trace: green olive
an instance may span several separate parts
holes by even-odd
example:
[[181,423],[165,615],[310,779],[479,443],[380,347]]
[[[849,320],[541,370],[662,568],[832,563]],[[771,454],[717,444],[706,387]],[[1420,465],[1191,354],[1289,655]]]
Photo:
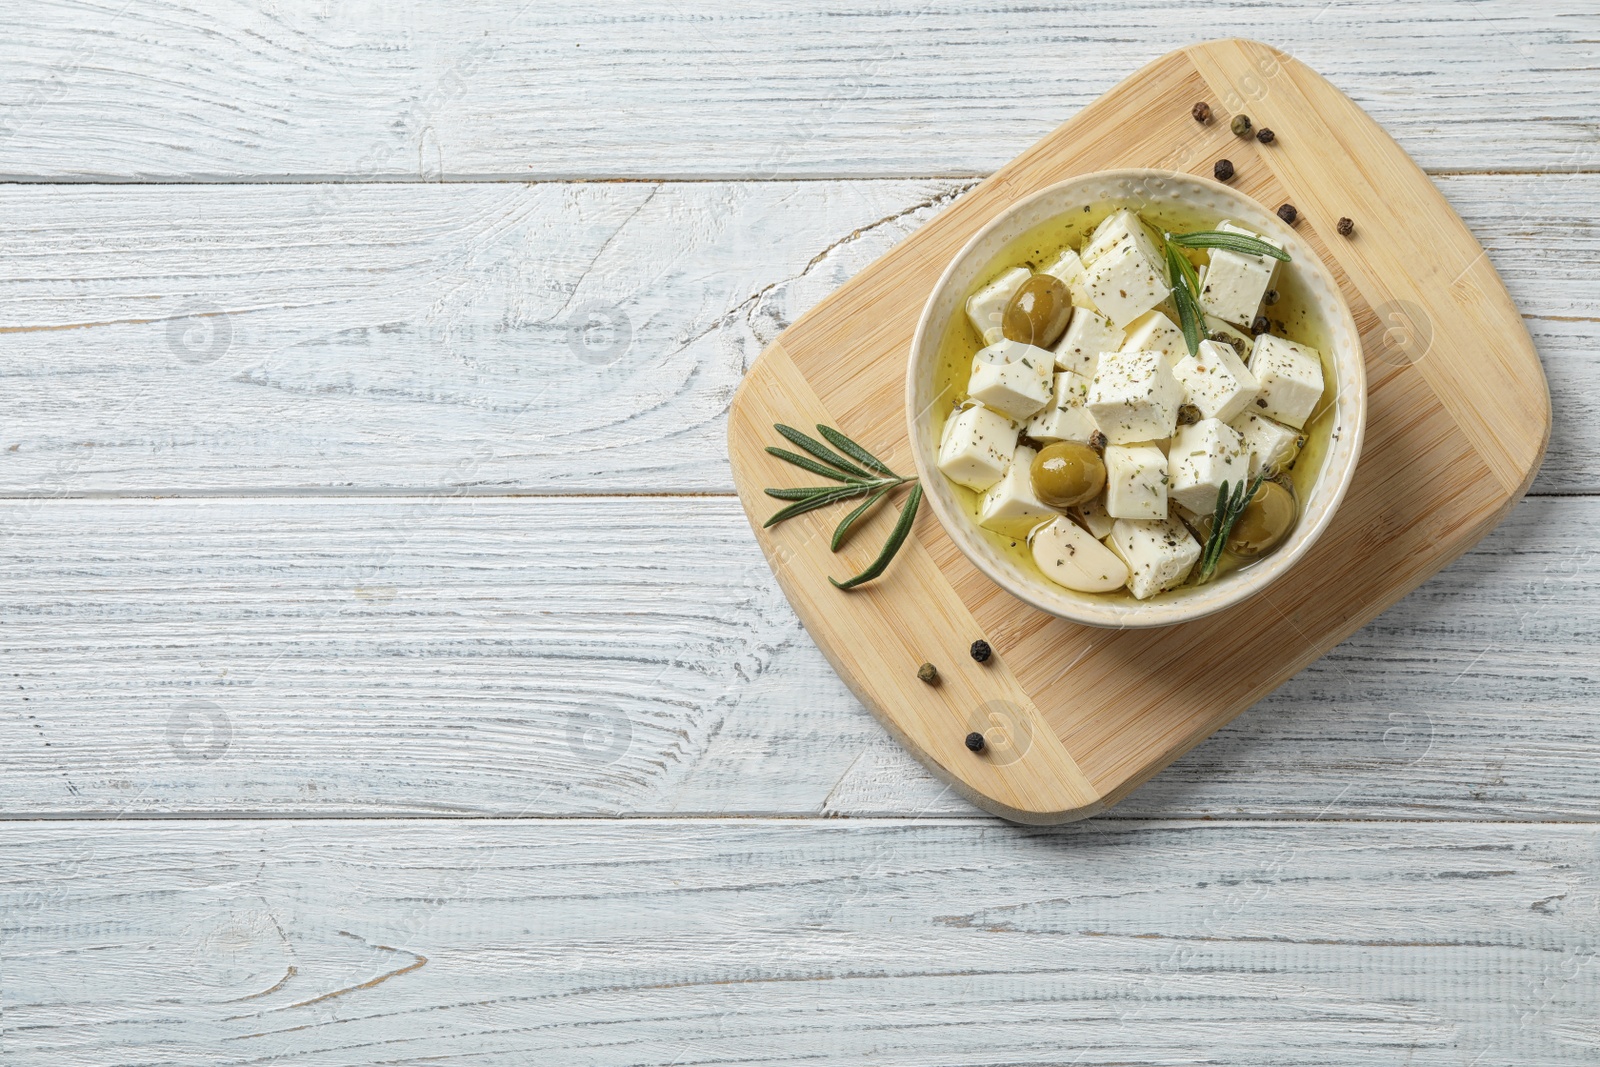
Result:
[[1005,339],[1045,348],[1053,346],[1066,329],[1073,311],[1070,294],[1064,283],[1049,274],[1035,274],[1018,289],[1003,311],[1001,325]]
[[1243,510],[1229,534],[1227,550],[1242,556],[1254,556],[1262,554],[1275,546],[1291,529],[1297,516],[1297,507],[1293,494],[1277,481],[1264,481],[1251,501]]
[[1088,444],[1067,441],[1046,445],[1034,458],[1031,468],[1031,479],[1035,494],[1042,503],[1053,507],[1064,508],[1086,503],[1100,493],[1105,484],[1106,470],[1101,456]]

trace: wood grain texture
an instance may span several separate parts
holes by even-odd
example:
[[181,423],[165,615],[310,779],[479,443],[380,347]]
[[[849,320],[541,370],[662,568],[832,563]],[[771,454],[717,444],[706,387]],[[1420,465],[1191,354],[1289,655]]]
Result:
[[787,0],[752,7],[725,0],[685,7],[667,0],[646,0],[617,9],[565,0],[499,0],[451,10],[414,2],[363,4],[286,0],[265,5],[179,0],[27,0],[0,48],[0,175],[36,180],[425,180],[486,178],[972,175],[990,172],[1152,58],[1198,40],[1237,35],[1269,41],[1322,72],[1392,132],[1423,166],[1434,169],[1594,169],[1597,159],[1592,45],[1598,21],[1588,0],[1474,2],[1468,15],[1436,2],[1290,0],[1178,6],[1155,0],[1034,5],[818,4]]
[[[747,365],[777,333],[971,187],[971,181],[915,181],[396,186],[0,187],[0,206],[11,223],[0,237],[0,487],[3,495],[327,490],[596,492],[727,491],[725,408]],[[1438,179],[1439,187],[1480,239],[1529,323],[1551,385],[1555,431],[1535,492],[1600,491],[1599,290],[1587,265],[1600,258],[1600,231],[1588,207],[1600,196],[1600,175],[1520,177],[1474,175]],[[609,316],[622,334],[577,334],[590,310]]]
[[[733,499],[308,499],[14,501],[0,507],[0,752],[6,752],[0,811],[10,817],[231,813],[332,815],[853,815],[979,814],[905,757],[840,683],[786,605]],[[1479,546],[1116,808],[1127,816],[1590,820],[1600,811],[1600,622],[1593,608],[1600,594],[1600,499],[1531,498]]]
[[[1226,39],[1193,46],[1152,62],[991,177],[784,331],[751,369],[734,401],[728,441],[735,482],[765,552],[811,633],[851,685],[937,771],[991,811],[1035,822],[1061,822],[1091,814],[1098,805],[1041,809],[1030,804],[1043,789],[1021,768],[984,786],[911,739],[959,736],[988,715],[959,689],[932,694],[914,678],[919,660],[959,664],[971,639],[988,637],[1029,700],[1019,703],[998,690],[982,708],[1005,707],[1020,733],[1041,716],[1105,806],[1115,803],[1462,553],[1503,519],[1532,482],[1550,436],[1550,399],[1528,330],[1478,244],[1431,184],[1386,134],[1318,74],[1258,42]],[[824,588],[836,561],[812,522],[762,529],[763,487],[782,477],[784,464],[766,453],[773,422],[835,424],[900,470],[913,470],[912,449],[932,446],[907,438],[905,364],[926,300],[945,268],[975,233],[1013,203],[1072,176],[1125,166],[1194,172],[1227,151],[1241,168],[1232,185],[1263,205],[1305,201],[1319,210],[1296,224],[1297,233],[1320,257],[1349,304],[1365,355],[1367,420],[1359,467],[1337,513],[1301,561],[1250,601],[1190,623],[1156,629],[1104,629],[1068,623],[1018,602],[963,556],[933,515],[921,516],[913,534],[979,627],[957,635],[935,625],[918,634],[927,576],[875,585],[870,598],[838,597],[827,611],[808,611],[804,591]],[[1282,134],[1270,147],[1236,139],[1221,122],[1195,124],[1183,105],[1199,96],[1216,95],[1234,111],[1252,83]],[[1437,339],[1440,355],[1389,355],[1385,341],[1396,302],[1413,309]],[[1388,234],[1406,246],[1321,235],[1316,223],[1342,202],[1354,205],[1369,233]],[[921,638],[920,656],[903,649],[907,633]]]
[[0,914],[6,940],[6,1062],[13,1067],[98,1063],[214,1066],[268,1062],[319,1065],[422,1063],[648,1065],[829,1063],[1019,1065],[1242,1062],[1305,1065],[1591,1064],[1600,1047],[1595,954],[1600,827],[1534,826],[1508,841],[1498,827],[1115,823],[1045,833],[929,820],[862,825],[727,820],[696,823],[566,821],[19,825],[0,829]]

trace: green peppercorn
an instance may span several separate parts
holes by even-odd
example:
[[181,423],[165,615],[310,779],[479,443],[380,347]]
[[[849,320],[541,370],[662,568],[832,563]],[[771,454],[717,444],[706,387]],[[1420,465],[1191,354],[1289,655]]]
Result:
[[1248,136],[1251,132],[1253,124],[1248,116],[1241,114],[1234,117],[1230,125],[1231,131],[1237,136],[1244,137]]
[[992,651],[991,647],[987,641],[982,639],[973,641],[970,647],[970,654],[973,660],[982,663],[988,661],[992,655]]
[[1192,425],[1200,421],[1201,414],[1198,408],[1189,404],[1181,404],[1178,410],[1177,419],[1178,425]]
[[1270,328],[1269,320],[1264,315],[1259,315],[1253,320],[1251,328],[1252,335],[1257,336],[1268,332]]
[[1194,104],[1191,114],[1196,121],[1202,124],[1206,124],[1210,122],[1212,117],[1212,112],[1208,103],[1202,101]]
[[1296,208],[1292,204],[1285,203],[1278,208],[1276,212],[1277,216],[1287,224],[1292,225],[1296,222],[1298,215]]
[[923,682],[931,685],[936,683],[938,679],[938,672],[935,666],[930,663],[925,662],[919,666],[917,673],[917,677]]
[[1263,144],[1271,144],[1275,139],[1275,133],[1269,128],[1262,127],[1256,134],[1256,139]]
[[1216,162],[1214,166],[1214,176],[1216,180],[1225,182],[1231,180],[1235,173],[1233,164],[1227,159],[1221,159]]
[[965,739],[965,744],[968,749],[973,752],[981,752],[985,747],[985,740],[982,733],[974,731],[968,734]]
[[1354,232],[1355,227],[1352,219],[1348,217],[1341,217],[1337,223],[1337,232],[1342,236],[1347,237],[1351,236]]

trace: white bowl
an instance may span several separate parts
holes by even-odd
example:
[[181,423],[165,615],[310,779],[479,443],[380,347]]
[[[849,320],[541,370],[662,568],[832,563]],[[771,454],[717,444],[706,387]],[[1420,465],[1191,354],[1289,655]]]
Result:
[[[941,276],[925,306],[912,344],[906,383],[907,413],[912,450],[926,497],[949,536],[974,565],[1008,592],[1037,609],[1081,624],[1105,627],[1154,627],[1187,622],[1237,604],[1265,587],[1300,559],[1328,525],[1354,474],[1365,422],[1366,384],[1362,349],[1352,315],[1331,275],[1313,250],[1266,207],[1217,182],[1167,171],[1129,169],[1091,173],[1050,187],[1017,202],[975,234]],[[1333,430],[1310,492],[1303,495],[1300,518],[1287,540],[1261,561],[1201,586],[1186,586],[1144,601],[1080,593],[1059,586],[992,543],[937,466],[938,436],[935,430],[936,378],[939,350],[952,316],[964,313],[963,298],[1008,243],[1050,218],[1106,204],[1158,212],[1164,205],[1197,210],[1209,217],[1228,218],[1281,243],[1293,259],[1277,269],[1294,273],[1308,295],[1306,307],[1320,322],[1337,385]]]

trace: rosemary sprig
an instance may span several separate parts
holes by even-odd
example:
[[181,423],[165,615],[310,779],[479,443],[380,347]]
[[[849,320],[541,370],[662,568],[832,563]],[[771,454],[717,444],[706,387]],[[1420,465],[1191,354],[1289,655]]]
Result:
[[1292,261],[1288,252],[1257,237],[1225,231],[1211,230],[1178,235],[1168,234],[1167,239],[1170,243],[1187,248],[1221,249],[1249,255],[1268,256],[1284,262]]
[[[917,479],[899,475],[877,457],[833,427],[817,424],[817,431],[837,452],[801,431],[782,424],[775,424],[775,430],[810,456],[769,445],[765,451],[803,469],[844,484],[833,486],[769,488],[764,492],[779,500],[794,501],[765,520],[764,529],[798,515],[835,503],[863,496],[868,497],[841,520],[831,539],[831,550],[836,553],[862,519],[897,487]],[[915,483],[895,525],[877,558],[861,573],[842,582],[830,577],[830,583],[846,591],[879,577],[907,538],[923,495],[921,484]]]
[[1224,481],[1219,488],[1215,513],[1211,530],[1202,551],[1201,566],[1196,584],[1203,584],[1213,577],[1229,535],[1246,506],[1253,500],[1267,473],[1264,467],[1246,489],[1245,482],[1242,478],[1234,487],[1234,492],[1230,495],[1228,482]]

